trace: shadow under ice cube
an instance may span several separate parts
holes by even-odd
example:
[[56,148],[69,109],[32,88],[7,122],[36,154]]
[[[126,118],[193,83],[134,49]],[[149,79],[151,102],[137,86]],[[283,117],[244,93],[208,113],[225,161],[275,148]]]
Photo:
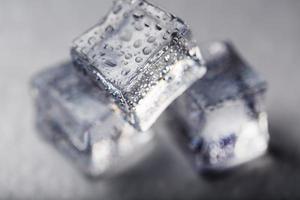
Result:
[[147,150],[146,146],[150,141],[152,135],[150,131],[146,132],[138,132],[123,119],[120,114],[114,111],[114,107],[108,100],[103,91],[89,83],[80,79],[75,72],[71,63],[66,63],[60,66],[48,69],[34,77],[32,85],[34,90],[37,115],[37,126],[41,134],[49,141],[55,144],[57,148],[74,161],[87,175],[96,176],[110,171],[119,170],[120,166],[128,166],[129,160],[133,161],[135,157],[141,154],[142,149]]
[[198,81],[181,97],[176,102],[172,107],[185,123],[188,131],[185,135],[189,142],[189,150],[198,170],[224,170],[238,165],[253,159],[265,153],[268,145],[269,138],[267,116],[264,106],[264,99],[266,88],[266,83],[247,63],[242,60],[234,48],[230,43],[222,42],[216,42],[202,47],[204,57],[207,67],[207,73],[204,78]]
[[202,65],[202,59],[198,47],[191,40],[191,33],[188,27],[182,20],[167,12],[143,0],[118,0],[103,20],[74,41],[74,44],[71,51],[74,63],[77,69],[94,81],[108,92],[120,109],[122,110],[126,120],[130,122],[136,128],[140,130],[147,130],[171,102],[179,96],[191,85],[205,73],[205,69]]

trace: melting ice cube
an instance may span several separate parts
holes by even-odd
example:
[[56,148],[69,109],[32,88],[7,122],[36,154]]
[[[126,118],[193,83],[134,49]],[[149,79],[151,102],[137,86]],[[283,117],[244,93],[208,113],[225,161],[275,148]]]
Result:
[[269,136],[268,131],[267,115],[264,106],[264,99],[266,88],[266,83],[238,54],[233,46],[227,42],[215,42],[202,47],[203,56],[206,61],[207,69],[207,73],[202,79],[198,81],[181,97],[176,102],[172,107],[185,123],[188,131],[185,135],[189,142],[188,146],[195,162],[198,170],[212,169],[215,170],[223,170],[243,163],[264,154],[267,148]]
[[147,130],[171,102],[179,96],[193,83],[205,74],[205,69],[202,65],[202,59],[198,47],[191,40],[191,33],[188,27],[182,20],[167,12],[143,0],[127,1],[129,0],[117,0],[114,5],[105,18],[84,34],[75,40],[71,51],[74,62],[78,70],[87,75],[88,78],[94,81],[108,92],[120,109],[122,110],[126,120],[130,122],[136,128],[140,130]]
[[139,132],[131,126],[116,112],[114,107],[108,100],[104,92],[100,90],[90,83],[84,81],[78,77],[71,63],[65,63],[60,66],[51,68],[35,76],[33,80],[33,87],[35,95],[37,118],[37,126],[41,134],[49,141],[53,143],[68,157],[78,164],[83,171],[89,175],[96,176],[107,172],[119,168],[118,166],[128,166],[129,160],[136,160],[132,159],[145,149],[152,136],[151,131],[145,132]]

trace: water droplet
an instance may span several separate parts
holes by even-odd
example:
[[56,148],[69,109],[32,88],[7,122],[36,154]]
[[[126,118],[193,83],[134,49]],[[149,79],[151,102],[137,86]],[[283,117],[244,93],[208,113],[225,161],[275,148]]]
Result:
[[142,11],[138,10],[134,12],[133,15],[134,18],[139,19],[144,17],[144,13]]
[[142,31],[144,27],[143,26],[141,23],[136,23],[135,25],[135,29],[138,31]]
[[115,7],[114,5],[113,12],[114,14],[118,14],[122,9],[122,6],[120,5],[116,5]]
[[94,54],[91,56],[93,60],[94,60],[98,59],[98,55]]
[[120,37],[120,39],[127,42],[131,40],[132,36],[132,32],[128,30],[124,30],[126,31],[123,31]]
[[165,21],[169,19],[170,19],[170,15],[169,17],[166,13],[164,14],[162,19]]
[[83,54],[87,54],[88,52],[88,48],[87,47],[83,47],[81,51]]
[[155,25],[157,26],[155,26],[158,31],[161,31],[162,29],[161,25],[157,24]]
[[144,23],[145,27],[150,27],[150,23],[148,22],[146,22]]
[[143,52],[145,55],[149,55],[151,52],[152,51],[151,48],[147,47],[146,46],[143,50]]
[[117,65],[114,61],[107,59],[106,59],[104,63],[105,64],[110,67],[116,67]]
[[142,44],[142,41],[140,40],[136,40],[133,45],[135,48],[139,48]]
[[126,18],[129,16],[128,12],[126,12],[122,15]]
[[108,45],[109,44],[105,44],[103,48],[107,50],[108,50],[112,51],[113,49],[113,47]]
[[176,44],[180,41],[179,40],[178,33],[175,32],[171,34],[172,40],[173,43]]
[[110,25],[106,27],[105,31],[109,33],[112,33],[114,30],[114,28]]
[[130,72],[129,68],[128,70],[124,70],[120,73],[124,76],[127,76]]
[[169,38],[169,35],[165,33],[163,36],[163,39],[166,40]]
[[133,54],[129,53],[125,55],[125,59],[127,59],[127,60],[132,58],[132,55]]
[[95,37],[90,37],[88,40],[88,44],[91,45],[95,43],[96,39]]
[[139,4],[139,6],[143,6],[144,4],[144,2],[142,0]]
[[152,36],[150,36],[147,40],[148,43],[152,43],[155,42],[156,38]]
[[143,59],[140,57],[136,57],[135,61],[138,63],[142,62]]

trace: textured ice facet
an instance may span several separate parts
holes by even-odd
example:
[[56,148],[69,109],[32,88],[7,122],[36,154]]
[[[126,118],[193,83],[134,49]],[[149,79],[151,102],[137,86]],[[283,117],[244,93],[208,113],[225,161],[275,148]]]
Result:
[[104,92],[90,83],[84,81],[78,77],[71,63],[66,63],[60,66],[48,69],[38,75],[33,79],[37,116],[37,126],[43,136],[49,141],[53,143],[68,157],[75,161],[84,172],[90,175],[95,176],[109,171],[119,165],[123,164],[122,162],[128,163],[126,159],[128,156],[133,157],[142,146],[146,149],[145,146],[150,140],[152,135],[150,131],[146,132],[138,132],[124,120],[120,114],[114,111],[114,107],[107,99]]
[[75,40],[71,52],[76,68],[107,91],[121,110],[128,121],[138,129],[146,131],[169,104],[205,73],[205,68],[201,65],[202,59],[198,48],[191,40],[191,33],[188,27],[183,21],[171,14],[143,0],[130,1],[122,0],[118,0],[103,20],[81,36]]
[[266,89],[266,83],[247,63],[243,61],[234,48],[230,43],[222,42],[216,42],[202,47],[203,54],[207,67],[207,73],[202,79],[198,81],[181,97],[176,101],[173,107],[185,123],[188,131],[186,136],[189,142],[189,148],[195,162],[198,170],[223,170],[243,163],[264,154],[267,148],[269,138],[267,116],[264,106],[264,97]]

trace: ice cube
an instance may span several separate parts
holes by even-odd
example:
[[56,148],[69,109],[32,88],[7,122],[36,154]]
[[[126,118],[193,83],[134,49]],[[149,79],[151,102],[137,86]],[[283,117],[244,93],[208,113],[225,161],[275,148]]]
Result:
[[205,74],[205,67],[202,66],[202,60],[199,49],[192,40],[191,32],[188,27],[182,20],[167,12],[143,0],[137,0],[133,1],[125,0],[118,0],[103,20],[75,40],[71,52],[76,68],[107,91],[118,106],[123,112],[125,119],[129,122],[136,128],[140,130],[147,130],[171,102],[179,96],[193,83]]
[[104,92],[100,90],[90,83],[86,82],[79,77],[71,62],[70,62],[48,69],[43,72],[36,75],[32,82],[36,104],[37,122],[37,126],[40,132],[47,140],[51,142],[69,158],[70,158],[87,174],[93,176],[101,175],[114,170],[118,171],[121,166],[128,166],[128,163],[144,151],[141,151],[150,143],[152,136],[151,131],[143,132],[139,132],[127,123],[118,112],[115,112],[114,106],[107,99]]
[[202,46],[203,56],[206,62],[207,69],[207,73],[202,79],[198,81],[181,97],[171,107],[185,123],[187,130],[186,136],[189,142],[189,151],[198,170],[224,170],[239,165],[255,158],[265,153],[269,140],[267,116],[264,105],[264,100],[266,89],[266,83],[239,55],[231,43],[227,42],[215,42]]

